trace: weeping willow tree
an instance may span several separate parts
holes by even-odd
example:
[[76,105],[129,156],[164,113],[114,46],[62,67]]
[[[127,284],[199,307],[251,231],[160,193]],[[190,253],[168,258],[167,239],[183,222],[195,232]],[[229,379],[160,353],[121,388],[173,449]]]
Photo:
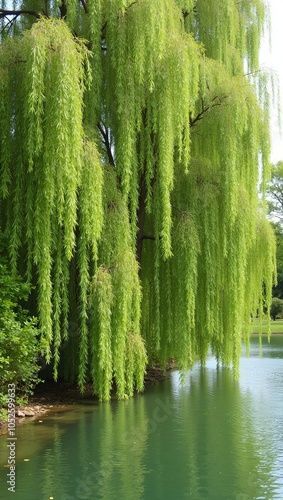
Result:
[[[269,308],[274,272],[274,241],[272,232],[265,218],[264,191],[269,174],[269,100],[266,75],[259,72],[258,54],[261,37],[267,25],[267,6],[263,0],[219,0],[212,2],[201,0],[66,0],[53,2],[37,0],[15,1],[12,9],[2,0],[0,66],[0,157],[1,231],[5,234],[12,272],[21,272],[36,288],[36,309],[40,323],[42,352],[56,379],[77,380],[83,392],[86,382],[93,381],[94,393],[107,400],[114,385],[119,398],[131,396],[135,389],[142,390],[146,365],[175,359],[183,372],[198,358],[204,362],[210,347],[220,363],[238,368],[242,334],[248,339],[250,316]],[[262,193],[260,203],[258,189],[260,180]]]

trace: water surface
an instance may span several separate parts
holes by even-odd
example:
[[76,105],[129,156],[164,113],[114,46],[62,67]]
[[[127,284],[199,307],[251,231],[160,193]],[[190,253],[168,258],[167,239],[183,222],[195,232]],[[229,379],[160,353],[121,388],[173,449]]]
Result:
[[0,436],[0,500],[14,499],[19,500],[117,500],[167,500],[171,499],[224,500],[283,499],[283,336],[274,334],[270,345],[263,341],[262,357],[260,358],[257,337],[252,338],[249,358],[242,356],[239,381],[235,381],[229,369],[217,369],[214,359],[210,358],[205,368],[196,365],[187,375],[184,386],[180,385],[178,371],[173,372],[169,380],[149,388],[144,395],[139,395],[128,401],[97,404],[76,405],[71,411],[54,416],[43,416],[42,421],[18,426],[16,430],[17,440],[16,493],[7,492],[7,436]]

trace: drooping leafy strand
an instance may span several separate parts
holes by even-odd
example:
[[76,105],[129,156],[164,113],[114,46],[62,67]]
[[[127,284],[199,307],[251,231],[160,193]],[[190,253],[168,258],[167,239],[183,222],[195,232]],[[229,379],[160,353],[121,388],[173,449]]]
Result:
[[84,143],[81,182],[79,193],[78,247],[77,252],[77,264],[79,276],[79,320],[80,338],[79,347],[80,357],[79,376],[78,381],[82,390],[87,379],[88,355],[88,328],[87,324],[88,316],[88,301],[90,274],[90,268],[96,263],[98,256],[98,242],[101,234],[103,218],[102,207],[102,188],[103,180],[102,167],[97,152],[96,145],[85,139]]
[[1,198],[4,198],[8,196],[10,191],[11,176],[10,169],[11,147],[11,140],[10,133],[11,125],[12,107],[11,90],[9,86],[9,68],[7,62],[9,59],[9,47],[2,46],[1,49],[0,84],[0,143],[1,165],[0,171],[1,187]]
[[[254,318],[256,316],[257,298],[261,291],[264,287],[264,294],[263,299],[260,300],[260,309],[264,306],[268,313],[269,316],[269,313],[272,295],[272,286],[275,282],[276,271],[275,266],[275,252],[276,248],[275,241],[275,237],[270,226],[265,218],[259,213],[256,229],[256,234],[249,252],[248,259],[247,271],[249,279],[253,286],[249,287],[246,291],[245,306],[247,309],[247,299],[253,306],[252,313]],[[270,274],[274,276],[273,282],[269,280]],[[268,255],[268,259],[263,257],[263,252]]]
[[96,311],[96,316],[95,320],[98,324],[97,332],[91,330],[91,335],[94,337],[96,333],[97,337],[92,340],[94,342],[93,347],[97,359],[97,363],[93,364],[93,374],[95,377],[93,381],[95,390],[101,400],[105,399],[109,399],[112,382],[113,371],[112,370],[111,327],[111,309],[113,297],[111,276],[107,269],[100,267],[97,272],[94,278],[92,295],[93,299],[91,304],[94,311]]
[[237,2],[230,0],[215,3],[204,0],[197,0],[195,3],[195,12],[194,23],[189,25],[194,29],[196,38],[203,43],[206,49],[207,56],[213,59],[223,62],[232,74],[237,73],[242,66],[244,57],[251,71],[258,69],[259,62],[258,58],[260,41],[264,30],[264,22],[267,18],[266,3],[259,0],[255,0],[251,2],[248,0]]
[[[146,361],[146,355],[140,335],[140,308],[141,296],[138,272],[138,266],[132,246],[133,242],[127,207],[117,187],[114,173],[108,170],[105,174],[104,204],[105,208],[105,221],[101,238],[98,263],[106,269],[111,278],[113,298],[111,308],[111,344],[112,356],[111,367],[119,398],[125,397],[133,392],[133,382],[141,391]],[[132,362],[127,363],[127,353],[132,346]],[[136,346],[140,346],[139,352]]]
[[[100,266],[95,274],[91,294],[90,340],[92,347],[91,371],[93,376],[94,392],[102,399],[109,399],[113,378],[116,384],[118,398],[124,398],[133,395],[134,387],[141,391],[143,387],[146,359],[145,349],[139,331],[135,331],[136,317],[133,321],[133,312],[138,314],[139,320],[139,306],[135,305],[136,293],[133,287],[133,282],[127,265],[134,259],[130,257],[128,261],[123,260],[128,272],[123,274],[123,279],[128,279],[128,295],[121,295],[119,276],[124,270],[122,265],[119,269],[110,270]],[[138,305],[141,299],[138,294]],[[113,279],[110,277],[113,272]],[[131,305],[136,306],[131,309]]]
[[54,358],[53,369],[54,379],[57,380],[58,376],[58,367],[60,358],[59,351],[61,343],[61,325],[62,303],[62,299],[64,295],[62,292],[63,277],[62,260],[63,249],[62,248],[62,235],[60,231],[57,233],[56,244],[56,253],[54,259],[54,267],[53,288],[53,328],[54,342],[53,340],[54,348]]
[[89,258],[87,250],[87,241],[84,234],[79,235],[78,250],[78,257],[79,279],[79,290],[80,294],[79,299],[79,331],[80,335],[79,348],[79,356],[80,360],[79,369],[78,382],[80,387],[83,392],[87,377],[87,373],[86,373],[88,362],[88,330],[87,325],[88,315],[87,310],[89,286]]
[[[31,269],[31,256],[36,267],[39,291],[39,314],[43,336],[43,343],[49,361],[52,338],[52,285],[51,278],[53,255],[53,238],[57,232],[56,224],[62,229],[64,253],[69,260],[74,249],[77,203],[77,187],[80,181],[80,171],[83,131],[82,126],[83,64],[86,54],[83,44],[74,41],[65,24],[54,20],[46,21],[42,20],[24,35],[22,42],[12,47],[8,67],[11,86],[14,92],[13,123],[10,127],[11,140],[16,144],[25,137],[21,147],[17,147],[10,158],[14,164],[10,171],[14,192],[11,196],[13,207],[13,225],[11,233],[10,255],[14,266],[18,257],[21,235],[26,233],[27,246],[29,253],[29,269]],[[14,83],[15,77],[21,77],[22,86],[15,87]],[[58,353],[58,322],[55,352]],[[57,302],[55,316],[57,323],[59,311]],[[57,284],[54,298],[59,295]],[[57,274],[55,281],[59,279]]]
[[93,128],[100,119],[101,109],[101,97],[103,82],[103,71],[102,67],[103,59],[103,53],[102,46],[104,42],[102,31],[102,26],[104,21],[103,17],[102,6],[103,2],[100,0],[88,0],[87,4],[88,15],[86,20],[87,26],[86,32],[84,36],[89,40],[92,49],[91,51],[90,70],[92,77],[91,85],[89,87],[85,95],[85,101],[86,105],[84,111],[86,118],[86,122]]

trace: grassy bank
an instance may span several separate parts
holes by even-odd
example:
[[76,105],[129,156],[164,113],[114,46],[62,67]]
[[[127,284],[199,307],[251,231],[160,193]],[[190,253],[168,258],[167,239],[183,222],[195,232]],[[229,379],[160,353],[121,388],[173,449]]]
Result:
[[[271,320],[270,327],[271,325],[271,333],[282,333],[283,335],[283,319],[276,319],[275,321]],[[254,319],[252,329],[252,333],[259,333],[259,321]],[[262,333],[267,333],[268,327],[268,321],[263,319],[262,324]]]

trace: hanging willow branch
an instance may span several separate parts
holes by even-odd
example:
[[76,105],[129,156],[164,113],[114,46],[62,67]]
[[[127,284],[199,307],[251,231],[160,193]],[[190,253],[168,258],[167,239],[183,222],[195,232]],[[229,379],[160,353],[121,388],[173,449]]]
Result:
[[[251,316],[269,309],[275,265],[275,240],[258,199],[258,159],[262,158],[261,173],[264,187],[269,174],[269,99],[266,76],[258,71],[258,51],[267,11],[264,0],[248,2],[179,0],[80,0],[66,0],[60,6],[62,20],[41,18],[31,0],[30,10],[16,3],[13,10],[0,10],[1,27],[13,15],[13,27],[0,49],[0,225],[9,243],[6,250],[13,271],[18,270],[35,285],[36,311],[40,322],[42,352],[52,365],[55,379],[77,380],[82,392],[90,381],[99,399],[108,400],[114,387],[119,398],[128,398],[136,390],[142,390],[147,363],[164,365],[173,358],[183,373],[199,358],[204,364],[210,348],[219,362],[232,367],[237,375],[243,333],[247,342]],[[58,16],[58,5],[47,0],[45,7],[48,14]],[[258,83],[256,88],[246,77],[251,72]],[[27,13],[23,24],[17,20]]]

